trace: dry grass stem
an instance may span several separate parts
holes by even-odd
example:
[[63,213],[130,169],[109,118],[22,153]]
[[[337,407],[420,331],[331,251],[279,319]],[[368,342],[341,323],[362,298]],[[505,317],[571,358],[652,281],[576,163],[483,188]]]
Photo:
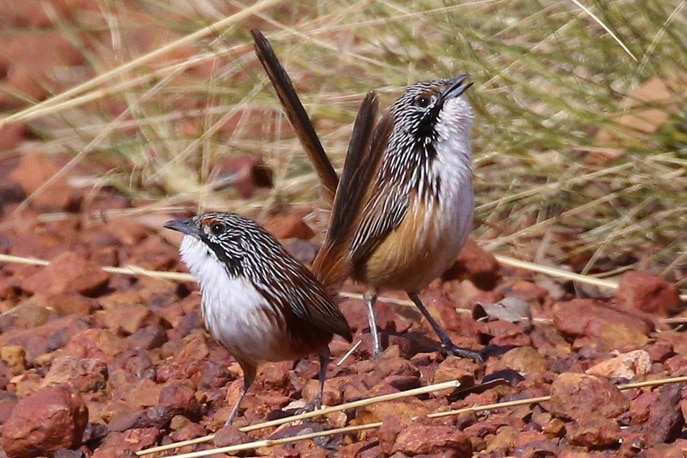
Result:
[[[274,440],[263,440],[232,446],[196,452],[174,455],[170,455],[169,458],[189,458],[209,456],[216,453],[230,453],[238,451],[278,445],[320,437],[341,434],[346,434],[364,430],[377,428],[382,426],[383,422],[376,422],[367,424],[340,428]],[[512,401],[508,401],[490,404],[428,414],[427,418],[438,418],[472,412],[476,413],[549,401],[551,396],[542,396]],[[625,384],[617,387],[622,390],[637,388],[655,387],[668,384],[683,383],[687,382],[687,377],[675,377],[670,378]],[[181,446],[186,445],[191,445],[191,441],[171,445]],[[151,452],[145,450],[137,453],[140,455]],[[155,451],[163,451],[160,447]]]
[[[610,289],[617,289],[618,283],[612,280],[606,280],[586,275],[582,275],[551,267],[523,261],[500,255],[496,255],[498,262],[502,264],[543,274],[553,277],[569,280]],[[125,267],[102,266],[101,268],[108,273],[128,275],[139,275],[168,280],[187,282],[195,281],[191,274],[179,272],[154,271],[130,265]],[[0,262],[47,266],[49,261],[39,259],[0,254]],[[381,296],[379,300],[398,305],[407,306],[413,306],[412,301]],[[341,291],[340,295],[347,298],[363,300],[363,294]],[[687,301],[687,293],[680,296],[682,301]],[[470,313],[466,309],[464,313]]]
[[[50,110],[60,102],[70,101],[78,95],[90,90],[102,84],[107,84],[119,77],[176,49],[188,44],[192,44],[209,35],[220,33],[226,28],[278,3],[280,0],[262,0],[255,4],[245,7],[239,12],[216,22],[199,30],[128,62],[111,70],[105,72],[91,79],[86,82],[36,104],[26,109],[4,118],[0,119],[0,127],[10,123],[25,122],[55,111],[43,111]],[[103,95],[108,92],[98,91],[98,93]]]
[[[355,408],[378,403],[391,401],[442,390],[459,388],[460,381],[454,380],[441,383],[404,391],[361,400],[308,412],[302,414],[239,428],[241,432],[248,432],[252,431],[294,422],[325,415],[331,413]],[[210,435],[198,438],[188,441],[180,442],[137,452],[139,456],[180,447],[209,441],[213,439],[215,435]]]

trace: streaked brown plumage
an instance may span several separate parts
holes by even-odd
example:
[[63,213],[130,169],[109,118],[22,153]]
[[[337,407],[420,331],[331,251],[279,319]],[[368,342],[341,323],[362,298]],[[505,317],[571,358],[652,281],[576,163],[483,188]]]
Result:
[[446,352],[483,361],[480,353],[456,346],[420,301],[419,292],[451,265],[464,243],[471,227],[474,208],[470,162],[470,133],[472,125],[472,109],[463,94],[472,84],[465,84],[467,75],[418,83],[410,86],[375,126],[370,145],[352,138],[340,181],[322,147],[290,80],[264,36],[258,30],[252,30],[255,49],[305,150],[321,180],[325,197],[335,195],[331,220],[325,241],[314,262],[313,271],[333,289],[349,277],[368,285],[366,300],[376,356],[381,350],[374,318],[374,305],[379,289],[403,289],[430,323],[439,337]]
[[315,402],[316,409],[321,405],[324,382],[330,354],[328,344],[336,333],[350,342],[352,338],[349,327],[336,302],[310,271],[288,253],[278,241],[252,220],[232,213],[207,213],[192,218],[171,220],[164,227],[185,233],[180,249],[183,260],[201,287],[201,306],[204,322],[211,335],[224,346],[240,365],[244,373],[243,388],[226,424],[230,424],[238,412],[241,401],[254,379],[259,363],[266,361],[295,360],[317,352],[321,363],[318,393]]

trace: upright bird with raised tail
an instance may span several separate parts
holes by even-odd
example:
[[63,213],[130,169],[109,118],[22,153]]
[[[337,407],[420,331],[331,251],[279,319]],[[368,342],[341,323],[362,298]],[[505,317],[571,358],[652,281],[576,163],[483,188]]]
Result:
[[474,200],[472,184],[470,137],[474,114],[464,93],[473,84],[467,82],[468,74],[410,85],[375,126],[371,142],[356,149],[349,147],[340,182],[288,77],[265,37],[258,30],[252,30],[256,52],[270,78],[297,134],[317,172],[327,196],[334,196],[331,220],[323,245],[314,262],[313,271],[321,278],[328,278],[333,288],[349,277],[368,286],[365,296],[375,355],[382,353],[374,315],[374,304],[381,289],[397,289],[405,291],[434,329],[445,352],[482,361],[481,353],[455,345],[440,324],[433,318],[420,299],[419,292],[451,266],[465,242],[473,222]]
[[181,257],[200,285],[202,314],[205,325],[212,337],[221,343],[238,362],[243,371],[243,389],[225,424],[229,425],[237,414],[242,399],[254,380],[259,364],[266,361],[296,360],[316,352],[320,359],[319,387],[314,407],[319,408],[330,355],[329,344],[335,333],[350,342],[352,338],[349,327],[336,302],[310,271],[288,253],[279,242],[254,221],[232,213],[208,213],[191,218],[178,219],[167,222],[164,227],[184,233],[180,249]]

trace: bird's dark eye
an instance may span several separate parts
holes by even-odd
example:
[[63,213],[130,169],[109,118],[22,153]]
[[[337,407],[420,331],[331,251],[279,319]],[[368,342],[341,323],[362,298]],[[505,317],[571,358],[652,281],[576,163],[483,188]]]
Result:
[[430,104],[432,100],[430,97],[424,95],[420,95],[415,98],[415,105],[421,108],[427,108]]
[[225,232],[225,225],[222,223],[213,223],[210,227],[210,231],[215,235],[220,235]]

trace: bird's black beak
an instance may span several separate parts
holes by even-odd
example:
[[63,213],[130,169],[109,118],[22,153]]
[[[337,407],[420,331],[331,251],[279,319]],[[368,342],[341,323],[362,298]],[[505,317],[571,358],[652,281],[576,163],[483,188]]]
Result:
[[470,76],[469,74],[461,74],[450,80],[448,86],[442,93],[442,99],[444,100],[453,98],[459,96],[469,89],[473,84],[472,82],[464,84]]
[[200,230],[191,218],[181,218],[177,219],[171,220],[165,223],[163,227],[173,230],[178,231],[182,233],[196,237],[200,235]]

